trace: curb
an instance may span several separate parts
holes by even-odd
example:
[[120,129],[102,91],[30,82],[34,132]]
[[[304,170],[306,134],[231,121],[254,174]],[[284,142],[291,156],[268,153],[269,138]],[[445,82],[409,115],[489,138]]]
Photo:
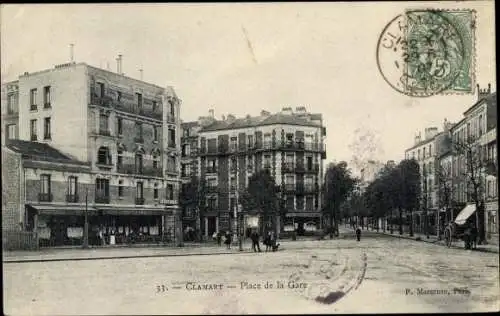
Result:
[[[397,235],[382,233],[379,232],[378,234],[382,235],[391,236],[389,237],[399,238],[416,241],[419,242],[423,242],[427,243],[441,246],[445,246],[444,244],[440,244],[441,240],[436,240],[432,241],[424,239],[418,240],[415,239],[418,237],[413,237]],[[491,253],[497,253],[498,255],[499,251],[497,250],[493,250],[482,248],[477,248],[472,251],[484,252]],[[463,247],[459,247],[453,246],[449,248],[459,249],[463,249]]]

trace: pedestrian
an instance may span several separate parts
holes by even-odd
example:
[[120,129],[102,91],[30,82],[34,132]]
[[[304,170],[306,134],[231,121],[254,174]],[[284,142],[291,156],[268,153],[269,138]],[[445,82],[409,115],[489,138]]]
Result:
[[227,247],[227,249],[230,249],[231,242],[232,237],[232,233],[230,232],[226,232],[225,236],[225,240],[224,244],[225,243]]
[[272,245],[271,240],[271,232],[268,232],[263,242],[266,247],[266,252],[270,249]]
[[219,232],[217,232],[216,237],[218,246],[221,246],[222,242],[222,234]]
[[101,228],[99,228],[99,233],[98,231],[100,241],[102,246],[106,245],[105,244],[104,236],[103,233],[103,229]]
[[259,236],[257,232],[258,231],[255,231],[251,233],[252,247],[253,251],[256,252],[261,252],[260,246],[259,243]]
[[359,225],[356,229],[356,237],[358,242],[360,241],[361,233],[361,228],[360,230]]

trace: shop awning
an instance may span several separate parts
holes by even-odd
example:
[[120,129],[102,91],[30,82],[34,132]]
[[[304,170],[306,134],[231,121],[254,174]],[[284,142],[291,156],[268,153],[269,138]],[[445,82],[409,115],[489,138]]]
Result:
[[51,205],[31,204],[27,204],[27,206],[37,212],[37,214],[50,215],[65,215],[80,216],[84,216],[85,212],[89,215],[97,215],[98,211],[94,207],[77,206],[71,205],[73,206],[61,205]]
[[465,206],[457,216],[454,222],[459,225],[464,225],[467,220],[476,210],[476,205],[474,204],[469,204]]
[[161,209],[157,208],[145,208],[123,207],[99,207],[99,211],[102,211],[102,215],[127,215],[132,216],[132,215],[136,216],[147,215],[173,215],[173,210],[166,210],[162,208]]

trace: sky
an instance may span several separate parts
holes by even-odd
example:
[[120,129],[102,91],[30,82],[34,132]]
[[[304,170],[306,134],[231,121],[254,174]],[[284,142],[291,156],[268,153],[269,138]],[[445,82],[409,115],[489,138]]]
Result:
[[305,106],[309,112],[322,113],[327,131],[327,161],[351,160],[354,154],[381,161],[402,159],[406,148],[412,147],[415,134],[433,125],[441,129],[444,119],[454,122],[460,121],[463,112],[476,101],[477,95],[435,95],[424,99],[404,95],[390,87],[378,70],[376,59],[377,42],[385,26],[396,16],[413,7],[476,9],[476,80],[482,87],[490,83],[496,90],[495,63],[494,4],[491,0],[470,2],[421,3],[387,2],[334,3],[156,4],[77,4],[1,5],[1,82],[13,80],[22,73],[42,70],[70,61],[69,43],[74,43],[74,60],[115,71],[117,54],[123,54],[123,73],[138,79],[142,67],[144,80],[161,86],[172,85],[182,100],[181,117],[184,121],[195,120],[213,108],[217,117],[229,114],[237,116],[257,115],[264,109],[274,113],[283,107]]

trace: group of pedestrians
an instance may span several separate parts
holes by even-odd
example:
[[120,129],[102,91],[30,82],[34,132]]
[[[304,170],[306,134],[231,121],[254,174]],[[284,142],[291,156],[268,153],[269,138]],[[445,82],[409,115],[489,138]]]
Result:
[[[266,236],[263,241],[263,243],[266,247],[266,251],[277,251],[280,245],[277,241],[276,234],[271,231],[266,234]],[[224,233],[218,232],[214,234],[214,238],[216,239],[218,246],[222,246],[222,241],[224,237],[224,243],[227,247],[227,249],[231,249],[232,237],[232,233],[228,231]],[[261,252],[260,243],[260,237],[258,232],[255,230],[250,233],[250,238],[252,242],[252,250],[255,252]]]

